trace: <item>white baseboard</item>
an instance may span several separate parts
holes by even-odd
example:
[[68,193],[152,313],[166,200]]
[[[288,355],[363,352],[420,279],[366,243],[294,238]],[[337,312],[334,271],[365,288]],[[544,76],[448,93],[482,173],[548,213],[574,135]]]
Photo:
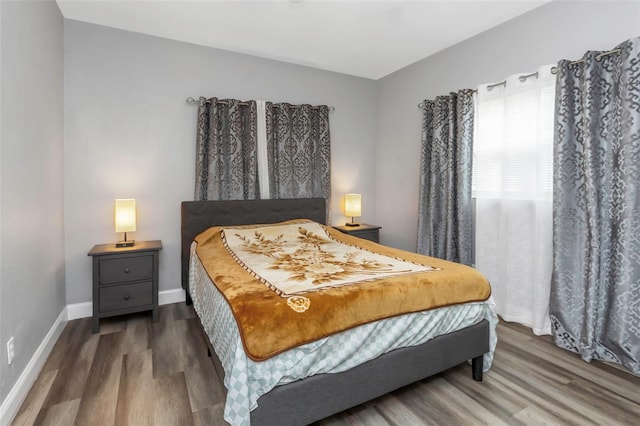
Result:
[[[0,425],[9,425],[14,418],[20,408],[33,384],[37,378],[54,345],[62,332],[67,321],[92,316],[92,302],[82,302],[68,305],[63,309],[51,328],[25,368],[15,384],[0,407]],[[159,292],[159,305],[162,305],[181,302],[185,300],[185,293],[182,288],[178,288]]]
[[43,366],[64,328],[66,324],[68,315],[66,306],[61,312],[45,337],[26,366],[0,407],[0,425],[9,425],[18,412],[28,393],[39,374]]
[[181,288],[176,288],[178,289],[174,289],[162,291],[159,292],[159,305],[171,304],[185,301],[185,290]]
[[70,304],[66,307],[68,314],[68,320],[73,320],[92,316],[93,312],[92,311],[92,306],[93,306],[92,302],[85,302],[81,303]]
[[[68,315],[68,320],[72,320],[76,319],[89,317],[93,315],[92,308],[92,302],[84,302],[67,305]],[[168,304],[182,302],[185,300],[185,291],[181,288],[178,288],[159,292],[159,305],[163,305]]]

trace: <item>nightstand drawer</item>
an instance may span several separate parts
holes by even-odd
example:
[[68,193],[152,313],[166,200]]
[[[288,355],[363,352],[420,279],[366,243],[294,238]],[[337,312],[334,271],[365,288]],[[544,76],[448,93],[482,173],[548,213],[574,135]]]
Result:
[[124,282],[149,279],[152,279],[153,269],[153,260],[152,256],[138,256],[133,257],[110,259],[100,259],[99,283],[104,284]]
[[334,226],[333,228],[343,233],[360,238],[372,241],[378,243],[379,241],[379,231],[381,227],[376,225],[360,224],[356,226]]
[[105,312],[129,308],[138,306],[151,305],[153,302],[152,281],[138,283],[103,287],[99,289],[100,295],[100,312]]
[[376,228],[376,230],[356,231],[349,234],[350,235],[369,240],[375,242],[379,242],[379,232]]

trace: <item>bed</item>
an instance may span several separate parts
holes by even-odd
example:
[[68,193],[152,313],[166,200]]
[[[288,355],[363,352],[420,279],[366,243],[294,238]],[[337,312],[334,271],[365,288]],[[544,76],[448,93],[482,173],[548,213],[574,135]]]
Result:
[[[250,425],[308,424],[367,401],[470,360],[472,377],[478,381],[482,380],[483,368],[488,368],[486,357],[495,345],[495,336],[492,330],[495,326],[490,319],[482,319],[475,323],[441,335],[414,346],[398,348],[340,372],[314,375],[277,386],[257,398],[257,406],[250,411]],[[189,284],[189,272],[194,270],[190,260],[192,242],[196,236],[212,226],[231,226],[260,223],[270,224],[293,219],[306,218],[319,223],[326,223],[326,205],[324,199],[296,199],[292,200],[205,201],[183,202],[181,208],[181,240],[182,284],[186,292],[187,304],[192,303]],[[203,319],[207,314],[198,316],[219,380],[224,380],[226,374],[217,350],[212,343],[210,320]]]

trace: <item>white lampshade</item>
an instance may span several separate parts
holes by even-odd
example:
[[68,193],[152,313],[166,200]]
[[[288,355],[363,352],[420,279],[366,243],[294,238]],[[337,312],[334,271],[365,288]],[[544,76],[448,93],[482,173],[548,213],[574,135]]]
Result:
[[345,194],[345,216],[350,217],[361,217],[361,194],[357,194],[351,193],[353,194]]
[[135,199],[115,199],[115,232],[136,232],[136,206]]

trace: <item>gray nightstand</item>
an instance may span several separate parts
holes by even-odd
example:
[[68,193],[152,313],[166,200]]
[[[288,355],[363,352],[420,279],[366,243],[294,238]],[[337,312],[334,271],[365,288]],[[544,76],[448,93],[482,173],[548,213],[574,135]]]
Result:
[[379,226],[364,224],[360,224],[357,226],[333,226],[333,228],[338,230],[346,234],[369,240],[378,243],[379,241],[379,230],[382,228]]
[[92,333],[99,332],[99,319],[119,315],[143,311],[152,310],[152,318],[154,322],[158,321],[158,284],[159,252],[162,248],[162,241],[137,241],[133,247],[116,248],[115,243],[98,245],[94,246],[88,254],[93,257],[93,316]]

